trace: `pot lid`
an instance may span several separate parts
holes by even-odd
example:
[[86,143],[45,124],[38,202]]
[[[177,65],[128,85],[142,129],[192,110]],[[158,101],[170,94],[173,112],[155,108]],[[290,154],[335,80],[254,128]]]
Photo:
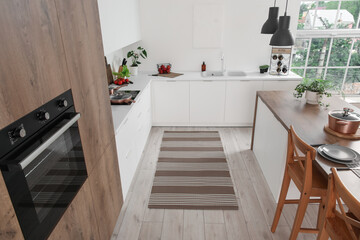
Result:
[[337,119],[349,121],[360,121],[360,114],[353,112],[353,109],[347,108],[342,109],[344,110],[334,110],[329,112],[329,115]]

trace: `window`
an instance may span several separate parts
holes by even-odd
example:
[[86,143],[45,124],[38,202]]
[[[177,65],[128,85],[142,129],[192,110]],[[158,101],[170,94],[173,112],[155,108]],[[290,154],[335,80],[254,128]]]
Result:
[[310,78],[320,78],[330,80],[334,83],[333,93],[342,93],[348,95],[360,95],[360,28],[359,24],[360,4],[360,0],[338,0],[322,1],[319,0],[315,1],[302,1],[300,6],[296,37],[292,59],[292,71],[303,77]]

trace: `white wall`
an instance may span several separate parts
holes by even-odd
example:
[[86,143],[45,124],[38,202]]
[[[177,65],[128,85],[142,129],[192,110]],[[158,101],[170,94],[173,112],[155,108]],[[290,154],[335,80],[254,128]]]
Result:
[[139,0],[98,0],[99,13],[100,17],[100,21],[105,55],[112,54],[120,49],[141,39],[140,27],[139,10]]
[[[246,1],[242,0],[140,0],[140,21],[142,41],[136,44],[145,47],[148,52],[148,59],[144,61],[139,70],[150,70],[155,71],[156,63],[165,62],[172,62],[174,71],[200,71],[201,67],[202,61],[206,61],[208,70],[218,70],[221,68],[220,55],[224,51],[227,68],[229,70],[241,70],[248,71],[257,70],[259,65],[268,64],[270,56],[270,49],[269,42],[272,35],[264,35],[260,34],[262,24],[266,21],[269,7],[273,5],[273,0],[250,0]],[[223,4],[224,14],[224,23],[222,43],[222,49],[197,49],[193,48],[193,10],[194,4]],[[292,16],[292,32],[295,33],[297,19],[300,0],[293,0],[289,2],[288,15]],[[279,15],[284,15],[285,0],[277,3],[280,8]],[[126,52],[130,48],[124,48]]]

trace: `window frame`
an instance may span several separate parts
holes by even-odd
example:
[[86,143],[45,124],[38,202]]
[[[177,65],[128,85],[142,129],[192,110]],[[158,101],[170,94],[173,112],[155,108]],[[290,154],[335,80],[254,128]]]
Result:
[[[305,77],[308,69],[323,69],[324,73],[323,78],[326,79],[328,69],[346,69],[342,81],[341,88],[339,94],[343,92],[347,76],[348,70],[351,69],[360,69],[360,65],[358,66],[350,66],[351,57],[351,53],[354,49],[354,44],[356,39],[360,40],[360,12],[357,20],[356,27],[351,29],[342,29],[336,28],[337,24],[334,24],[334,28],[324,29],[296,29],[295,39],[299,39],[308,40],[308,44],[305,62],[304,66],[298,67],[292,66],[294,59],[292,57],[291,70],[299,69],[303,71],[302,77]],[[346,66],[329,66],[329,62],[332,50],[334,39],[337,38],[351,38],[352,40],[351,47],[350,47]],[[330,40],[328,52],[326,58],[326,63],[323,67],[317,66],[308,66],[308,62],[311,48],[312,40],[317,38],[329,38]],[[339,10],[341,10],[341,6],[342,2],[355,1],[353,0],[326,0],[333,2],[339,2],[335,19],[335,23],[338,21],[339,15]],[[319,2],[323,2],[323,0],[302,0],[301,2],[316,2],[315,15],[312,26],[314,26],[316,21],[317,17],[318,6]],[[348,94],[345,96],[359,96],[360,93],[356,94]],[[299,14],[298,17],[299,20]]]

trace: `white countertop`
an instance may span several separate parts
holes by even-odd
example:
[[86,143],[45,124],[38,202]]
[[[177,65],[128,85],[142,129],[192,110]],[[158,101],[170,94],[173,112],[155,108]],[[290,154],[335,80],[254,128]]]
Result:
[[[115,135],[116,135],[122,123],[135,104],[136,106],[136,102],[129,105],[111,105],[112,114],[115,133]],[[128,84],[128,85],[121,88],[121,90],[140,90],[140,92],[135,99],[135,102],[141,95],[143,90],[149,85],[152,78],[152,77],[149,76],[145,74],[140,74],[137,76],[133,76],[129,78],[134,84]]]
[[[215,76],[203,77],[201,76],[201,72],[176,72],[179,73],[184,73],[184,75],[179,76],[175,78],[160,77],[154,76],[148,76],[152,79],[161,80],[188,80],[186,81],[193,80],[232,80],[237,81],[241,80],[246,81],[251,80],[256,81],[273,80],[280,81],[278,80],[297,81],[302,80],[302,77],[290,71],[289,75],[285,76],[275,75],[271,75],[267,73],[262,74],[258,72],[245,72],[247,76],[218,76],[220,77]],[[142,73],[145,74],[151,75],[151,73]]]
[[[174,78],[161,77],[155,76],[151,76],[155,72],[142,72],[137,76],[131,76],[129,79],[135,83],[121,88],[121,90],[141,90],[135,100],[139,98],[142,94],[142,90],[153,80],[158,81],[164,80],[181,81],[181,80],[186,81],[216,80],[219,81],[223,80],[244,81],[264,81],[268,80],[279,81],[283,80],[290,81],[298,81],[303,79],[299,76],[292,72],[291,72],[286,76],[282,76],[270,75],[267,73],[261,74],[257,72],[246,72],[246,76],[232,76],[210,77],[202,77],[200,72],[178,72],[185,74]],[[136,102],[129,105],[111,105],[115,135],[116,135],[122,123],[135,104],[136,106]]]

